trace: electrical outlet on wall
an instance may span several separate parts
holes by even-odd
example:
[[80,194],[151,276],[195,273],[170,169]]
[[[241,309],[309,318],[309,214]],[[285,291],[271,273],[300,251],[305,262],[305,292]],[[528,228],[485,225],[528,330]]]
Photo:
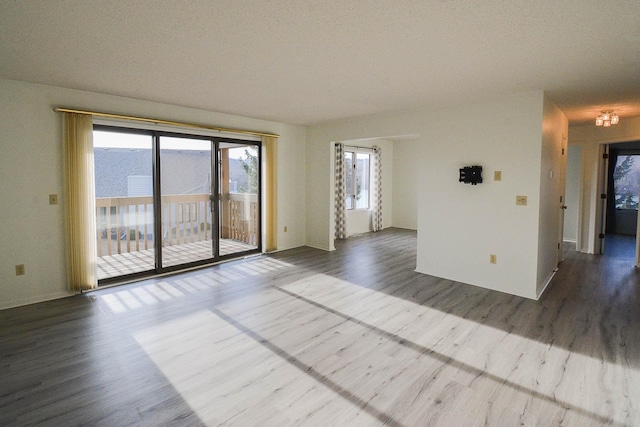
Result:
[[516,196],[516,205],[521,206],[526,206],[527,204],[527,196]]
[[497,262],[497,256],[494,254],[490,254],[490,263],[492,264],[496,264]]

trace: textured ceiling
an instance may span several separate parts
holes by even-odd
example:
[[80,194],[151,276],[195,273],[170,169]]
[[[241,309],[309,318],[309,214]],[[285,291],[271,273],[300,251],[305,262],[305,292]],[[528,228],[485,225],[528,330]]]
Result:
[[112,94],[283,122],[305,125],[355,116],[459,104],[533,90],[545,90],[573,124],[593,120],[599,110],[613,108],[623,118],[640,115],[640,1],[550,0],[457,0],[339,0],[240,0],[222,1],[200,0],[100,0],[0,0],[0,77]]

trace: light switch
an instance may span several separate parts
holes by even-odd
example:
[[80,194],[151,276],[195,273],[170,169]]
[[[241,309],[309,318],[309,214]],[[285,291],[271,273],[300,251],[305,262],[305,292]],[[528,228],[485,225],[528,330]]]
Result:
[[494,171],[494,181],[501,181],[501,171]]
[[49,197],[49,204],[52,205],[57,205],[58,203],[58,198],[57,194],[50,194]]
[[521,206],[526,206],[527,204],[527,196],[516,196],[516,205]]
[[25,265],[23,264],[19,264],[15,266],[16,277],[17,276],[25,275]]

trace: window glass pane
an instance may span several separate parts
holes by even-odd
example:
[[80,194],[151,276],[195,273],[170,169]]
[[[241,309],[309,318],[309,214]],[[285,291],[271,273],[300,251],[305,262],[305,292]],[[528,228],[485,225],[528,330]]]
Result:
[[141,134],[95,130],[93,134],[95,174],[97,245],[98,256],[97,265],[98,280],[134,273],[149,271],[155,269],[153,204],[152,155],[152,137],[148,134]]
[[357,158],[356,171],[357,175],[356,180],[356,209],[369,209],[370,189],[370,154],[357,153]]
[[353,203],[354,179],[354,173],[353,152],[344,152],[345,160],[345,170],[346,192],[346,209],[354,209]]
[[167,267],[213,258],[212,234],[213,222],[210,206],[210,197],[212,186],[211,168],[212,162],[212,141],[182,137],[160,136],[160,157],[162,241],[162,266]]
[[258,157],[257,146],[242,146],[235,148],[228,148],[229,168],[229,193],[242,194],[258,194]]
[[638,210],[638,199],[640,179],[640,155],[622,155],[617,158],[616,166],[614,172],[614,181],[615,205],[616,209],[627,209]]
[[219,205],[218,212],[219,218],[220,256],[225,256],[231,254],[257,249],[259,244],[260,224],[260,212],[258,198],[260,187],[260,150],[259,146],[224,141],[220,143],[219,148],[220,169],[219,176]]

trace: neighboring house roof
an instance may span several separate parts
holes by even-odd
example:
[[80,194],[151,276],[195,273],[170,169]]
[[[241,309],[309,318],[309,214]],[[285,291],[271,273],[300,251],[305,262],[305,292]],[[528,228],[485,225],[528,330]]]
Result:
[[[129,195],[129,176],[152,176],[152,157],[151,150],[137,149],[112,149],[96,148],[94,152],[96,197],[123,197]],[[209,185],[211,172],[211,162],[209,156],[196,151],[163,150],[162,157],[161,182],[163,194],[177,194],[206,193]],[[245,172],[242,168],[240,160],[231,158],[229,162],[230,191],[242,188],[246,188],[248,180]]]

